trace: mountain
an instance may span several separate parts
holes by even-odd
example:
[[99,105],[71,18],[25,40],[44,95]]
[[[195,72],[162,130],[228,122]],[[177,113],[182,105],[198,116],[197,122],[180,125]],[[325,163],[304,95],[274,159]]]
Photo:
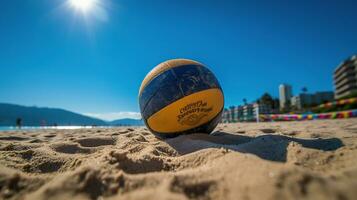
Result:
[[125,119],[120,119],[109,122],[110,125],[115,126],[140,126],[144,125],[144,124],[143,120],[136,119],[124,118]]
[[86,116],[65,110],[62,109],[52,108],[30,107],[11,104],[4,103],[0,103],[0,126],[16,126],[16,118],[22,118],[22,126],[33,126],[48,125],[50,126],[55,124],[60,125],[107,125],[107,122],[102,120]]

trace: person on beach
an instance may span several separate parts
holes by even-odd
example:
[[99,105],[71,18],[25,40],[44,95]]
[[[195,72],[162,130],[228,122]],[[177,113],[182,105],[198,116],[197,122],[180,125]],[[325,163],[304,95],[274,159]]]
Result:
[[18,129],[21,129],[22,125],[22,119],[21,118],[17,118],[16,121],[16,125]]

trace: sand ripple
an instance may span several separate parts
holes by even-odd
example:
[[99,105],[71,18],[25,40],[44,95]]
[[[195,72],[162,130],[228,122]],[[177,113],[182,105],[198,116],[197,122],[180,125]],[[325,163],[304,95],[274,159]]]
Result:
[[117,128],[109,129],[18,131],[0,133],[0,199],[133,199],[299,199],[357,199],[357,131],[356,127],[357,119],[344,120],[274,123],[220,124],[212,135],[198,133],[164,140],[158,139],[145,128]]

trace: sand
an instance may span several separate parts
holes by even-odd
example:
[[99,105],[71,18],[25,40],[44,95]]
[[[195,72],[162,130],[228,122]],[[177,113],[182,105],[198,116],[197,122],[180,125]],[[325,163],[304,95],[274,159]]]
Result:
[[52,199],[224,199],[357,199],[357,119],[300,122],[220,124],[212,135],[198,133],[165,140],[160,140],[143,127],[132,128],[128,127],[105,129],[19,131],[0,132],[0,199],[29,199],[33,200]]

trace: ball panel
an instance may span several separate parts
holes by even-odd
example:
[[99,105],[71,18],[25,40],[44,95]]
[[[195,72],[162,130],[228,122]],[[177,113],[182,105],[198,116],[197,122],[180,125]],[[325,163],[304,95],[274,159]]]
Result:
[[[184,131],[177,132],[171,133],[162,133],[156,132],[153,130],[146,124],[148,128],[149,130],[157,136],[161,138],[170,138],[175,137],[181,135],[195,133],[206,133],[208,134],[212,132],[220,121],[221,121],[223,110],[223,108],[220,113],[213,119],[198,127],[194,128]],[[146,123],[146,121],[144,122]]]
[[183,97],[182,93],[177,91],[177,82],[176,78],[173,73],[171,69],[160,74],[148,84],[142,92],[139,98],[139,102],[140,108],[143,118],[147,118],[155,112],[159,110],[163,107],[169,104],[178,99]]
[[188,66],[183,66],[172,69],[176,77],[178,84],[179,89],[181,90],[185,97],[186,96],[195,93],[195,92],[211,88],[221,88],[219,83],[218,81],[212,72],[207,68],[201,65],[186,65]]
[[141,93],[148,83],[158,75],[163,72],[172,68],[184,65],[203,65],[200,63],[192,60],[186,59],[173,59],[171,60],[166,61],[162,63],[161,63],[149,72],[145,78],[144,79],[140,87],[139,91],[139,95],[140,97]]
[[144,119],[146,119],[155,113],[171,103],[183,97],[194,93],[203,90],[213,88],[220,88],[218,81],[210,70],[203,66],[195,65],[185,65],[168,70],[160,74],[151,81],[144,89],[139,99],[139,103],[141,112]]
[[195,65],[184,65],[166,71],[160,74],[147,85],[142,92],[141,96],[139,98],[140,110],[144,119],[150,118],[149,117],[166,106],[185,96],[187,96],[196,92],[212,88],[220,88],[218,81],[210,70],[203,66]]
[[155,132],[164,134],[168,134],[178,132],[185,131],[196,128],[212,120],[222,111],[224,102],[223,95],[222,91],[218,88],[212,88],[214,89],[209,89],[198,92],[182,98],[165,107],[151,116],[147,119],[146,124]]

